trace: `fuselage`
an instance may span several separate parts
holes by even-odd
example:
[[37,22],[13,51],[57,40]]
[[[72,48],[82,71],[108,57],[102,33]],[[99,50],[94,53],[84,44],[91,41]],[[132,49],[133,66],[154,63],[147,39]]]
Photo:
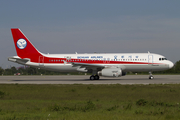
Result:
[[[45,69],[57,71],[62,72],[74,72],[78,71],[83,72],[87,72],[87,70],[78,68],[81,66],[77,66],[73,67],[72,63],[76,63],[87,64],[98,66],[103,66],[107,67],[116,66],[120,67],[123,71],[127,72],[130,71],[134,72],[153,71],[159,71],[166,70],[173,67],[173,63],[165,58],[164,56],[158,54],[150,53],[119,53],[103,54],[98,53],[94,54],[42,54],[38,59],[36,58],[30,60],[29,62],[25,63],[25,65],[27,65]],[[18,63],[22,64],[22,61]]]

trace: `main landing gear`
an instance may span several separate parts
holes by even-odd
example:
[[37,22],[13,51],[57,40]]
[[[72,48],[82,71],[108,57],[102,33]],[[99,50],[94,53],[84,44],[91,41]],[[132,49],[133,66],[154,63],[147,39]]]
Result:
[[99,76],[97,75],[91,75],[90,78],[90,80],[99,80]]
[[149,79],[154,79],[153,74],[152,76],[152,72],[149,72]]

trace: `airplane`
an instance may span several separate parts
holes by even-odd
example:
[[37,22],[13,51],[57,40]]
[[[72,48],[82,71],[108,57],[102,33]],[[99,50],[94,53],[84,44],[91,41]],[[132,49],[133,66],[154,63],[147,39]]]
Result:
[[131,71],[132,72],[149,72],[149,79],[154,79],[153,74],[152,76],[152,71],[160,71],[169,69],[173,67],[174,65],[171,61],[167,60],[164,56],[161,55],[148,52],[146,53],[101,53],[103,54],[98,53],[86,54],[88,53],[82,54],[77,54],[79,53],[71,54],[46,54],[42,53],[35,48],[34,46],[23,33],[20,29],[16,28],[12,28],[11,30],[17,54],[17,56],[13,56],[8,58],[9,61],[18,63],[24,65],[47,70],[63,72],[80,72],[91,73],[90,80],[99,80],[100,76],[109,77],[118,77],[125,76],[127,72]]

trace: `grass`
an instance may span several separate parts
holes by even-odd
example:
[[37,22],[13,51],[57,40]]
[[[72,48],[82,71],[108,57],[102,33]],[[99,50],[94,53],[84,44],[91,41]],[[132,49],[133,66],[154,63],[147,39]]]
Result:
[[69,85],[36,85],[4,84],[0,84],[0,119],[3,120],[53,120],[82,120],[86,119],[91,120],[125,120],[123,119],[130,120],[132,119],[137,120],[167,120],[172,119],[176,120],[180,119],[180,84],[164,85],[122,85],[118,84],[114,85],[83,85],[79,84]]

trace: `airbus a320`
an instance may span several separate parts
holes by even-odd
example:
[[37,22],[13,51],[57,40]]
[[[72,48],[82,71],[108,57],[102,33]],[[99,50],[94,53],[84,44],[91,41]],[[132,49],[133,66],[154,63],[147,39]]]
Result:
[[8,60],[14,62],[24,65],[53,71],[66,72],[80,72],[91,73],[90,80],[97,80],[101,77],[98,76],[111,77],[118,77],[126,75],[126,72],[149,72],[149,79],[153,79],[152,71],[159,71],[166,70],[172,68],[174,64],[163,56],[161,55],[148,52],[146,53],[116,53],[102,54],[98,53],[88,54],[76,54],[78,53],[72,54],[46,54],[42,53],[35,48],[34,46],[22,32],[20,29],[16,28],[12,28],[11,30],[17,54],[17,56],[9,57]]

